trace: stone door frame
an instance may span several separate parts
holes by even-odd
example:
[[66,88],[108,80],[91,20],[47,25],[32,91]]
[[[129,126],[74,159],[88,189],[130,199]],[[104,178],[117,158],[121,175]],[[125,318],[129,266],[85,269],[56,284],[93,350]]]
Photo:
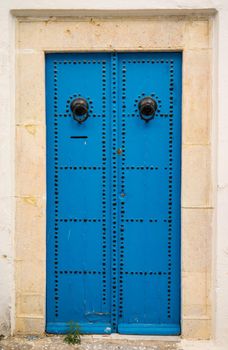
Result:
[[213,18],[207,15],[197,16],[174,16],[131,17],[61,17],[57,18],[27,17],[17,17],[16,28],[16,173],[15,257],[16,333],[42,333],[45,329],[46,239],[46,177],[45,100],[45,52],[108,51],[183,51],[182,136],[182,285],[182,338],[208,339],[212,336],[211,325],[211,288],[213,276],[212,271],[212,243],[214,228],[214,204],[215,162],[213,149],[212,110],[211,98],[212,90],[212,38]]

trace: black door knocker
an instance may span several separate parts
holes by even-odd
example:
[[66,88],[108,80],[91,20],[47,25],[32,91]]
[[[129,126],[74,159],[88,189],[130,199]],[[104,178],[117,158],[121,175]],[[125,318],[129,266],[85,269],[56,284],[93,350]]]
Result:
[[157,104],[155,100],[149,96],[148,96],[141,99],[138,104],[139,114],[140,112],[140,117],[147,122],[152,119],[153,119],[157,109]]
[[85,98],[79,97],[81,98],[76,98],[71,102],[70,107],[73,115],[73,119],[79,123],[82,123],[88,118],[89,114],[89,105]]

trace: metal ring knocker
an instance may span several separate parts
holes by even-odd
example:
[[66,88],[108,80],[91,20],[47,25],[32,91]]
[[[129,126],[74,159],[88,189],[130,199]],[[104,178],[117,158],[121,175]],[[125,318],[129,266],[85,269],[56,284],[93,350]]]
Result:
[[138,108],[139,110],[140,116],[143,120],[147,122],[152,119],[154,119],[154,116],[156,112],[158,105],[157,107],[157,102],[152,98],[149,96],[148,96],[141,99],[138,104]]
[[88,118],[89,114],[89,105],[85,98],[81,98],[80,96],[80,98],[76,98],[71,102],[70,107],[73,115],[73,119],[79,123],[82,123]]

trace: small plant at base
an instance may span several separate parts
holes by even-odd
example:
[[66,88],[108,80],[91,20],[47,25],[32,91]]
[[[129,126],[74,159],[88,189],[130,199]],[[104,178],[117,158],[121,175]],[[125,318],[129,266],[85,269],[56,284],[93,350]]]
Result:
[[72,321],[70,321],[69,324],[69,329],[66,336],[65,335],[64,342],[65,342],[69,344],[80,344],[81,342],[81,336],[79,324]]

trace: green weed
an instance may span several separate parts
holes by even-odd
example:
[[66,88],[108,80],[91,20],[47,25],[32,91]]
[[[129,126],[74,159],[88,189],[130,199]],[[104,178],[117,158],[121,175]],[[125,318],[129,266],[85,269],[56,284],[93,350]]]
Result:
[[81,337],[80,328],[78,324],[78,323],[71,321],[69,323],[69,331],[68,329],[67,334],[64,338],[64,342],[68,343],[69,344],[80,344],[81,342]]

